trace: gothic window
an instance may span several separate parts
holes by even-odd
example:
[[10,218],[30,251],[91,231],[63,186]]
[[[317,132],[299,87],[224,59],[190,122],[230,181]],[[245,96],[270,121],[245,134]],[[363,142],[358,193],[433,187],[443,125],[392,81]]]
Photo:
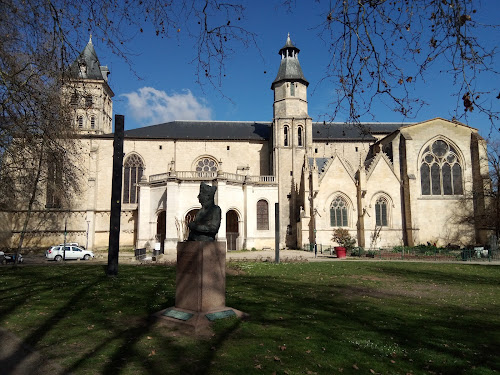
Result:
[[337,196],[333,201],[330,207],[330,225],[333,227],[348,227],[348,222],[347,205],[345,201],[341,196]]
[[288,126],[284,126],[284,146],[287,147],[288,147],[289,143],[289,128]]
[[269,217],[268,202],[265,200],[259,200],[257,203],[257,230],[268,230],[269,228]]
[[137,183],[141,180],[144,170],[144,166],[142,161],[140,157],[136,154],[132,154],[126,158],[124,163],[123,198],[123,203],[128,204],[133,204],[138,203],[138,188]]
[[197,163],[196,164],[196,171],[199,172],[216,172],[218,171],[218,167],[217,162],[213,159],[208,157],[204,157],[200,159],[199,159]]
[[300,125],[298,128],[298,146],[301,147],[303,146],[303,129]]
[[295,84],[292,82],[290,85],[290,96],[295,96]]
[[388,205],[387,200],[383,197],[379,197],[381,198],[378,198],[375,204],[375,210],[376,226],[388,226]]
[[87,95],[85,98],[85,101],[86,107],[91,107],[93,103],[93,99],[91,95]]
[[93,116],[91,116],[91,122],[90,120],[91,124],[91,129],[95,129],[95,117]]
[[63,188],[62,183],[62,169],[61,162],[55,154],[50,154],[47,161],[47,173],[46,208],[61,208],[61,199],[60,194]]
[[431,145],[426,147],[422,157],[420,169],[422,195],[463,195],[463,190],[462,169],[458,154],[454,147],[444,140],[436,140]]
[[81,128],[83,127],[83,116],[78,116],[77,121],[78,123],[78,127]]

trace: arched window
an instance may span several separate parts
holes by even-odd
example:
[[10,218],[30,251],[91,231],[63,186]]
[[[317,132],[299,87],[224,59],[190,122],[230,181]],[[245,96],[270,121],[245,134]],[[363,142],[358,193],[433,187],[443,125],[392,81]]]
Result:
[[91,122],[90,120],[91,124],[91,129],[95,129],[95,117],[93,116],[91,116]]
[[216,161],[212,158],[208,157],[204,157],[199,159],[196,163],[195,168],[196,172],[217,172],[218,170],[218,165]]
[[330,208],[330,225],[333,227],[348,227],[348,222],[347,205],[345,201],[341,196],[337,196],[333,201]]
[[284,146],[287,147],[288,147],[289,143],[289,128],[288,126],[284,126]]
[[259,200],[257,203],[257,230],[268,230],[269,228],[269,217],[268,202],[265,200]]
[[138,188],[137,184],[141,179],[143,174],[144,166],[142,161],[140,157],[136,154],[132,154],[126,158],[124,164],[124,168],[123,195],[123,203],[128,204],[134,204],[138,202]]
[[83,127],[83,116],[78,116],[77,121],[78,123],[78,127],[81,128]]
[[450,144],[443,140],[436,140],[431,145],[426,147],[422,157],[420,170],[422,195],[463,195],[462,169],[457,152]]
[[298,146],[301,147],[303,146],[303,130],[302,126],[299,126],[298,129],[297,133],[298,135]]
[[291,82],[290,85],[290,96],[295,96],[295,83]]
[[388,226],[388,204],[386,198],[382,197],[379,197],[376,202],[375,205],[375,210],[376,226]]

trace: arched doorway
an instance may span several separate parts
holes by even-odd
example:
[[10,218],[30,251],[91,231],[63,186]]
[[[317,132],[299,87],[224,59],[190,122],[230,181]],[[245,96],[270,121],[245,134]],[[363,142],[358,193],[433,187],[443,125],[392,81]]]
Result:
[[239,225],[238,220],[238,213],[234,210],[229,210],[226,214],[226,232],[227,246],[227,250],[238,250]]
[[200,209],[193,209],[187,213],[185,217],[183,224],[182,222],[183,228],[182,232],[185,234],[185,238],[182,240],[187,240],[187,239],[189,235],[189,231],[188,224],[194,220],[199,210]]
[[157,219],[156,240],[156,241],[160,243],[160,253],[164,254],[164,244],[166,233],[166,211],[162,211],[158,214]]

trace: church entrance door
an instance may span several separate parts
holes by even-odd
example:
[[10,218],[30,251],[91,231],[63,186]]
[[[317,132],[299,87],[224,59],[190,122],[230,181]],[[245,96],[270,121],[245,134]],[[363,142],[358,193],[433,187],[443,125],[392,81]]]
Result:
[[227,246],[227,250],[238,250],[239,225],[238,218],[238,213],[234,210],[229,210],[226,214],[226,232]]
[[166,211],[161,211],[158,215],[157,220],[156,241],[160,243],[160,253],[163,254],[164,252],[164,244],[166,233]]

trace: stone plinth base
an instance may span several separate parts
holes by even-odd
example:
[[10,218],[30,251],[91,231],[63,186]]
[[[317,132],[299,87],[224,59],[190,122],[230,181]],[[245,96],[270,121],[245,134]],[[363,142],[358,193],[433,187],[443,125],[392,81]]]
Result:
[[188,241],[178,243],[177,247],[176,292],[175,306],[178,308],[202,312],[222,308],[225,306],[225,281],[226,251],[224,242],[213,242]]
[[153,315],[161,321],[172,322],[192,326],[196,330],[205,328],[214,320],[235,316],[241,318],[247,316],[243,312],[225,306],[225,283],[226,249],[225,242],[216,241],[212,242],[191,241],[177,243],[176,295],[175,306],[159,312]]

